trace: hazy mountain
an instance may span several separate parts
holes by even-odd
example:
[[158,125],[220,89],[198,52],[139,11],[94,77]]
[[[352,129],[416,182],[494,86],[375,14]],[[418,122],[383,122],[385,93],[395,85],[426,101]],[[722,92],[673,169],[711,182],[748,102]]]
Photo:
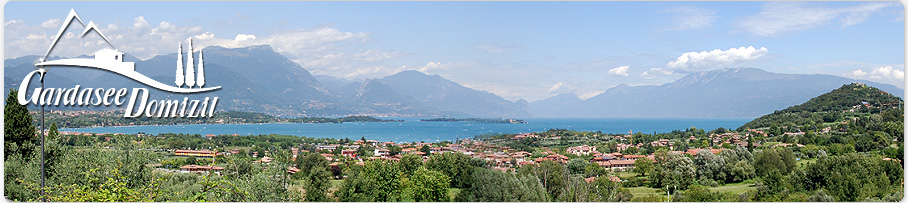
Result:
[[511,102],[491,93],[472,89],[463,86],[455,82],[443,78],[437,75],[430,76],[418,71],[402,71],[402,72],[380,79],[380,81],[389,86],[394,90],[402,95],[412,97],[415,101],[432,108],[445,112],[462,112],[471,116],[488,117],[528,117],[529,113],[526,101]]
[[829,75],[781,74],[768,72],[754,68],[727,68],[719,70],[693,73],[674,82],[656,86],[634,86],[620,85],[592,98],[582,101],[580,105],[574,105],[570,103],[534,102],[532,109],[545,109],[545,106],[564,106],[568,108],[553,112],[542,112],[534,115],[544,117],[749,117],[755,117],[804,102],[811,98],[850,83],[859,82],[874,86],[902,97],[903,90],[890,85]]
[[441,114],[437,111],[420,104],[410,97],[400,95],[387,85],[374,79],[370,79],[360,82],[350,83],[347,87],[358,85],[356,89],[348,94],[345,103],[358,114],[371,115],[396,116],[435,116]]
[[326,88],[331,92],[335,92],[346,85],[355,82],[341,78],[338,78],[326,75],[313,75],[313,77],[317,80]]
[[[206,87],[221,86],[221,90],[210,92],[194,94],[190,97],[218,96],[220,101],[218,105],[218,110],[239,110],[261,112],[278,115],[323,115],[346,114],[350,111],[338,106],[328,90],[324,87],[302,67],[274,51],[269,45],[238,48],[208,47],[204,49]],[[76,83],[53,85],[49,81],[67,79],[78,82],[84,88],[148,87],[113,73],[86,68],[66,67],[52,67],[48,76],[48,87],[59,87],[72,88]],[[136,61],[136,71],[163,83],[173,85],[176,72],[177,54],[157,55],[149,60],[142,61],[131,57],[124,57],[128,61]],[[21,61],[33,61],[36,55],[7,60],[4,71],[7,89],[14,87],[28,71],[34,70],[28,64]],[[148,88],[151,92],[152,99],[181,98],[187,95],[174,94]],[[195,51],[194,56],[197,63],[199,51]],[[9,67],[16,64],[20,66]]]
[[570,116],[563,114],[565,111],[570,109],[577,105],[581,104],[583,100],[579,98],[580,97],[573,93],[564,93],[542,100],[536,101],[529,103],[530,111],[535,117],[561,117]]
[[[263,45],[238,48],[210,47],[204,48],[206,87],[221,86],[220,90],[210,92],[191,94],[192,99],[208,96],[219,97],[218,110],[234,110],[260,112],[288,116],[333,116],[356,115],[429,116],[525,117],[529,115],[526,101],[510,102],[496,95],[467,88],[438,76],[430,76],[414,71],[408,71],[384,78],[353,82],[328,76],[313,76],[306,70],[273,50],[270,46]],[[110,72],[88,68],[70,67],[53,67],[47,76],[47,87],[70,88],[78,84],[85,88],[127,88],[140,87],[149,89],[152,99],[181,99],[187,95],[163,92]],[[136,71],[165,84],[174,84],[177,53],[154,56],[144,61],[126,55],[125,60],[136,62]],[[6,89],[17,88],[23,76],[34,69],[32,65],[37,56],[26,56],[18,58],[5,60],[4,72]],[[198,62],[200,53],[196,51],[192,57]],[[39,83],[34,79],[32,89]]]

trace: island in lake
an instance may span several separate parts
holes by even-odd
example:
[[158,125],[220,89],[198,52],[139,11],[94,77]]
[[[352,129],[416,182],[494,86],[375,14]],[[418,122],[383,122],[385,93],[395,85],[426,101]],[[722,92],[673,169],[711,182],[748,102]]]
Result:
[[518,124],[527,123],[526,121],[517,119],[499,119],[477,118],[465,118],[461,119],[455,118],[434,118],[430,119],[422,119],[419,121],[441,122],[471,122],[490,123],[513,124]]
[[[208,118],[167,118],[161,119],[139,118],[126,118],[122,117],[123,111],[92,111],[52,110],[47,115],[47,123],[57,123],[60,127],[67,128],[100,127],[123,126],[152,125],[176,125],[199,124],[252,124],[275,123],[336,123],[359,122],[401,122],[404,120],[383,119],[367,116],[349,116],[336,118],[320,117],[279,117],[263,113],[235,111],[217,112],[214,117]],[[29,113],[33,115],[33,121],[36,125],[40,122],[38,112],[32,111]]]

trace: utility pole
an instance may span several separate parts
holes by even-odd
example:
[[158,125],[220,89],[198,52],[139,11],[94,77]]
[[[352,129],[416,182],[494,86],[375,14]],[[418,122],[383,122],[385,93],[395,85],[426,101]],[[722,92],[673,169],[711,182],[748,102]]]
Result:
[[[41,192],[42,202],[46,202],[45,181],[45,117],[44,104],[40,104],[41,108],[41,131],[40,135],[41,139]],[[40,71],[40,76],[41,88],[44,92],[44,81],[46,70],[41,66]]]

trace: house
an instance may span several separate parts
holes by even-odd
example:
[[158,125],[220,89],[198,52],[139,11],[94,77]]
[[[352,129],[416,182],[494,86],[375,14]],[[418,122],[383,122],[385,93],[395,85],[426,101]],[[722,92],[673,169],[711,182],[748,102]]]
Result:
[[547,161],[548,160],[551,160],[562,164],[567,163],[568,159],[568,157],[563,155],[558,154],[554,154],[552,155],[546,156]]
[[105,48],[97,51],[93,54],[95,58],[96,63],[102,64],[103,66],[118,70],[127,71],[135,71],[135,67],[133,62],[123,62],[124,53],[118,51],[114,49]]
[[644,155],[623,155],[622,158],[624,160],[632,160],[634,161],[640,158],[644,158],[646,156]]
[[181,172],[184,173],[198,173],[209,172],[213,172],[219,175],[221,171],[225,169],[224,167],[212,166],[207,166],[191,165],[188,165],[180,167]]
[[610,160],[609,163],[610,167],[612,170],[625,171],[629,170],[634,167],[634,165],[635,161],[631,160]]
[[264,157],[263,158],[259,160],[253,161],[253,163],[269,163],[273,161],[273,159],[269,157],[266,156]]
[[222,153],[214,152],[216,151],[204,150],[175,150],[175,156],[182,156],[203,157],[213,157],[219,155],[223,155]]
[[342,150],[341,155],[344,156],[353,158],[356,157],[357,150],[349,149],[344,149],[346,150]]
[[596,151],[596,147],[594,146],[582,145],[580,146],[570,147],[566,149],[567,152],[573,154],[580,156],[585,155],[587,155]]

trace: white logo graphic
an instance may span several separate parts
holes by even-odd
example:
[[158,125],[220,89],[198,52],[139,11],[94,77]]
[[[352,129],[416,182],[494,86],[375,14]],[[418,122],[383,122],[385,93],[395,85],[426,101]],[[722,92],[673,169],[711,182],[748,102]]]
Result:
[[[116,73],[144,84],[161,90],[176,93],[195,93],[216,90],[222,87],[203,87],[206,83],[204,69],[203,52],[199,50],[197,70],[193,57],[193,51],[191,38],[189,39],[186,65],[184,70],[183,52],[182,43],[178,43],[178,53],[175,86],[170,86],[152,79],[136,71],[134,62],[124,62],[124,53],[116,50],[113,45],[92,21],[85,25],[75,11],[71,10],[68,16],[45,55],[35,63],[36,70],[26,75],[19,87],[18,96],[18,102],[23,105],[32,104],[44,106],[49,105],[80,106],[120,105],[128,102],[124,117],[179,117],[183,118],[212,117],[219,97],[205,97],[204,99],[192,100],[185,96],[182,100],[149,100],[149,91],[145,88],[132,88],[129,102],[125,101],[127,95],[130,91],[126,88],[84,88],[77,84],[72,88],[43,88],[43,81],[48,68],[58,66],[91,68],[104,70]],[[84,37],[88,32],[95,31],[110,47],[93,52],[94,58],[74,58],[45,61],[69,26],[74,21],[86,27],[79,37]],[[42,88],[35,88],[31,97],[26,97],[30,81],[36,73],[41,74]]]
[[[209,91],[219,89],[220,86],[214,87],[202,88],[205,83],[204,72],[204,67],[202,57],[202,50],[199,51],[198,82],[196,82],[196,77],[193,64],[191,38],[189,42],[188,61],[185,73],[185,84],[187,88],[182,88],[184,80],[183,73],[182,48],[182,44],[179,44],[180,47],[178,59],[176,79],[176,86],[170,86],[152,79],[136,71],[134,62],[123,62],[123,53],[116,50],[105,48],[94,53],[94,59],[80,58],[63,59],[50,61],[44,61],[48,56],[72,21],[77,19],[80,24],[84,25],[74,10],[71,10],[68,16],[45,55],[41,58],[39,63],[35,64],[37,66],[64,66],[94,68],[98,69],[105,70],[119,74],[149,86],[162,90],[177,93],[193,93]],[[114,47],[107,38],[97,27],[91,20],[82,33],[80,37],[84,37],[89,32],[93,30],[97,33],[112,47]],[[197,89],[192,89],[195,85],[199,85]]]

